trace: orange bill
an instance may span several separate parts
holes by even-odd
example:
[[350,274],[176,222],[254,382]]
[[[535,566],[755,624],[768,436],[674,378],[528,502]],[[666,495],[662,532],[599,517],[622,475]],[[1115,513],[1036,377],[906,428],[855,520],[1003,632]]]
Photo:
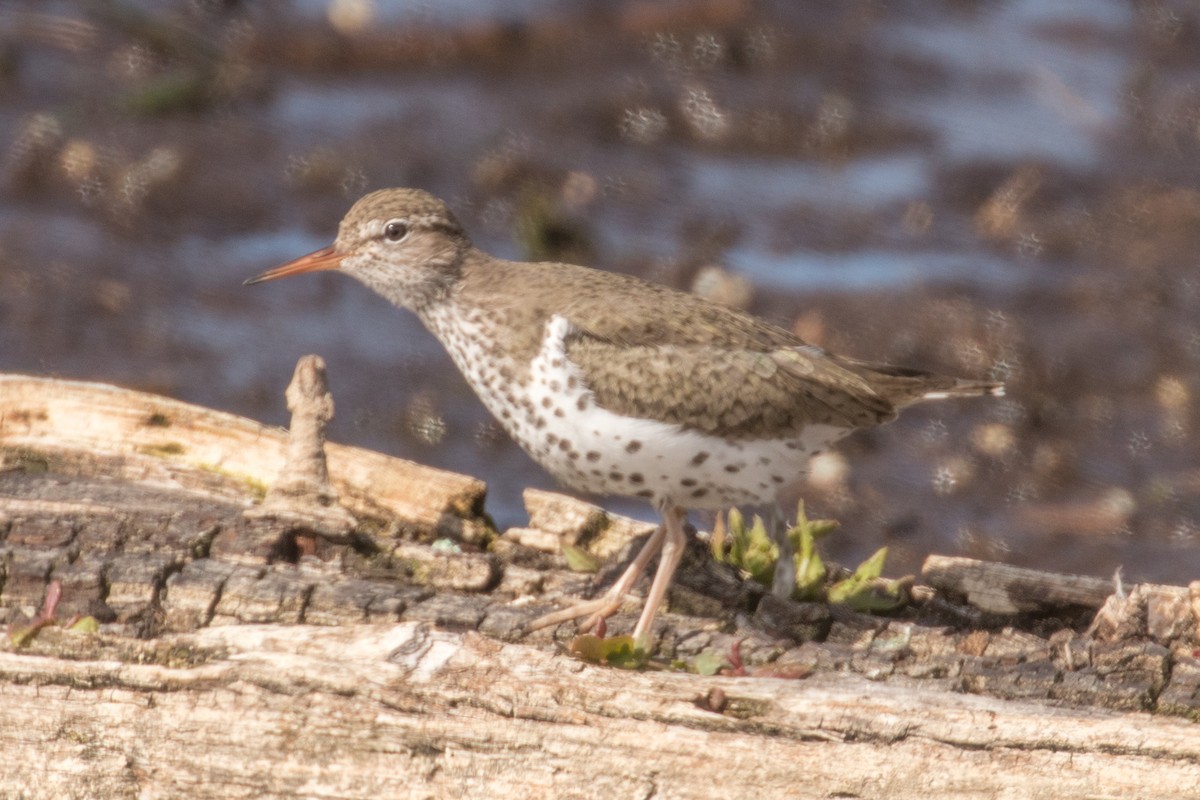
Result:
[[277,267],[245,281],[243,285],[251,285],[293,275],[317,271],[337,269],[345,255],[335,252],[334,248],[330,246],[313,252]]

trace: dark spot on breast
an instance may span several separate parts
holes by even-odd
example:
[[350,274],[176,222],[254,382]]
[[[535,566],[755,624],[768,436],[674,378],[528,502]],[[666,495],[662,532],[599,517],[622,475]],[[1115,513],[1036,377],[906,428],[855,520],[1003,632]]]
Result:
[[557,380],[551,380],[548,385],[551,392],[557,393],[561,391],[561,383]]
[[540,416],[535,419],[535,427],[538,429],[544,428],[546,425],[546,419]]
[[571,450],[572,446],[570,440],[566,439],[562,439],[558,444],[559,448],[565,452]]
[[705,496],[708,492],[708,488],[699,488],[691,493],[691,497],[696,498],[700,498]]
[[646,490],[642,490],[636,493],[636,496],[641,497],[650,498],[654,497],[654,491],[647,489]]
[[697,466],[702,464],[709,458],[710,454],[706,451],[702,451],[692,458],[692,463]]
[[557,358],[552,359],[550,363],[551,367],[555,369],[561,369],[563,365],[563,362],[561,358],[555,357]]
[[693,487],[697,485],[697,480],[690,478],[685,478],[680,481],[680,485],[686,487]]
[[[546,435],[546,440],[549,445],[553,446],[559,441],[559,437],[552,433]],[[539,419],[539,423],[543,420]]]
[[630,482],[637,484],[640,484],[644,482],[644,476],[640,473],[635,472],[630,474],[629,477]]
[[547,396],[542,398],[541,403],[542,408],[550,408],[552,401],[550,397]]
[[724,467],[725,471],[732,474],[735,474],[739,472],[741,468],[739,465],[733,464],[729,464]]
[[632,440],[627,444],[625,448],[627,452],[632,454],[637,452],[641,449],[642,445],[641,441],[636,440]]
[[586,459],[591,462],[595,462],[601,459],[601,454],[597,451],[588,451],[586,454]]
[[608,474],[609,479],[615,481],[623,481],[624,477],[623,473],[617,471],[613,471]]
[[575,389],[577,385],[577,378],[574,376],[568,376],[567,385],[567,389]]
[[579,411],[585,411],[588,406],[588,398],[585,396],[580,396],[576,402],[576,406]]
[[560,418],[565,417],[565,413],[561,407],[556,407],[554,410],[554,416]]
[[778,475],[772,475],[772,481],[777,484],[781,484],[785,482],[785,477]]
[[573,450],[568,453],[569,460],[575,461],[579,459],[581,453]]

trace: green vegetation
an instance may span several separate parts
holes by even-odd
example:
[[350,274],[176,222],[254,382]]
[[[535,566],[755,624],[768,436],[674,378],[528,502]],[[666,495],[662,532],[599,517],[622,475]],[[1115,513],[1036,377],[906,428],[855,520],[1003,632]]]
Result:
[[[839,524],[833,520],[808,520],[802,501],[797,510],[796,521],[786,533],[793,547],[796,570],[796,584],[790,593],[793,600],[824,601],[846,605],[857,611],[887,611],[903,606],[908,599],[903,580],[883,580],[881,576],[888,549],[883,547],[857,567],[849,577],[829,583],[829,571],[816,549],[816,542],[836,529]],[[732,565],[767,587],[771,587],[780,550],[768,533],[762,519],[756,515],[749,526],[739,511],[731,508],[726,524],[714,526],[711,546],[714,558],[720,562]]]

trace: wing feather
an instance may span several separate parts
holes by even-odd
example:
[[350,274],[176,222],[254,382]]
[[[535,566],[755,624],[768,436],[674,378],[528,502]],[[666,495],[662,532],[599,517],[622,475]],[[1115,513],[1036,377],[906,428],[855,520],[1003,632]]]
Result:
[[742,439],[777,437],[782,432],[800,433],[807,425],[820,424],[846,428],[869,427],[894,417],[894,408],[857,375],[801,348],[778,348],[760,351],[707,344],[627,344],[608,341],[577,328],[566,343],[566,352],[599,405],[617,414],[669,420],[691,429]]

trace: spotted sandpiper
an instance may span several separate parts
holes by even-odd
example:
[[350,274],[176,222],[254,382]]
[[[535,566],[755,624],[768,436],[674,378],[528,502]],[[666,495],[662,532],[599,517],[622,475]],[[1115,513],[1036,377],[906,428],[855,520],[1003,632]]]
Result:
[[603,596],[539,618],[531,628],[585,617],[584,631],[616,611],[655,555],[662,554],[633,636],[647,637],[686,545],[684,526],[686,510],[774,504],[782,489],[800,479],[811,456],[848,433],[892,420],[900,409],[923,400],[1002,393],[1000,384],[954,378],[836,355],[743,312],[633,277],[567,264],[505,261],[476,249],[447,205],[424,191],[400,188],[372,192],[355,203],[342,221],[335,243],[246,281],[251,284],[306,272],[336,269],[351,275],[397,306],[413,311],[444,346],[479,398],[519,445],[562,483],[588,493],[644,497],[656,506],[663,520],[623,574]]

